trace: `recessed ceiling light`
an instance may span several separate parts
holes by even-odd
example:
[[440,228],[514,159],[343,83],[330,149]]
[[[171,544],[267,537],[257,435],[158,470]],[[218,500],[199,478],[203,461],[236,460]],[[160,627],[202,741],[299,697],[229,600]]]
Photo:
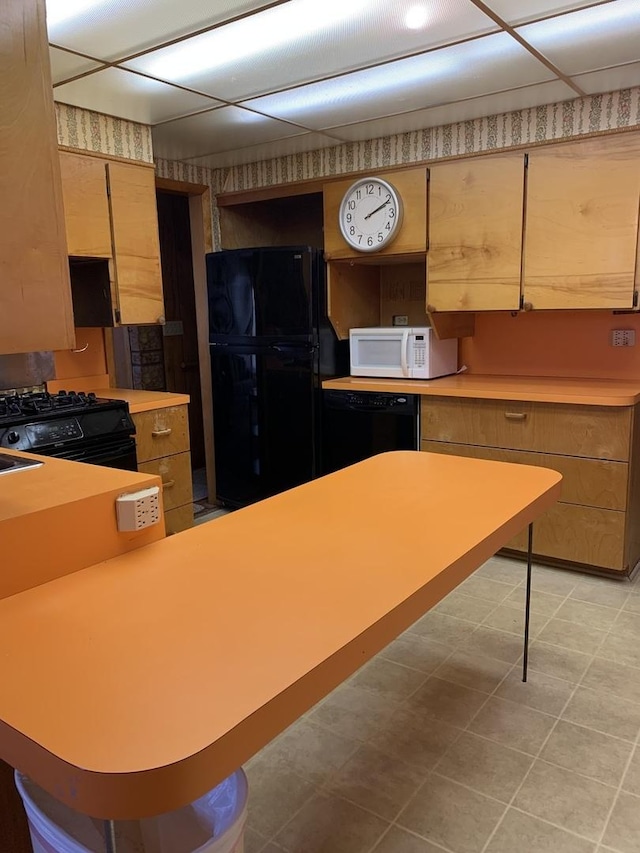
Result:
[[421,5],[415,5],[408,10],[405,16],[405,24],[408,29],[421,29],[428,23],[428,11],[426,7]]
[[47,23],[49,27],[56,25],[62,22],[80,15],[92,8],[106,2],[106,0],[47,0],[46,5],[46,11]]

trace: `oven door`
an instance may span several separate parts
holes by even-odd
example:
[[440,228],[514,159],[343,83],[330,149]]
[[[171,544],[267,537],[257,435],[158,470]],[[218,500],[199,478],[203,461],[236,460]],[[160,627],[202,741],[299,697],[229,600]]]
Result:
[[63,447],[45,452],[38,450],[41,454],[74,461],[133,471],[137,471],[137,461],[135,439],[127,437],[108,441],[102,440],[85,444],[80,447]]

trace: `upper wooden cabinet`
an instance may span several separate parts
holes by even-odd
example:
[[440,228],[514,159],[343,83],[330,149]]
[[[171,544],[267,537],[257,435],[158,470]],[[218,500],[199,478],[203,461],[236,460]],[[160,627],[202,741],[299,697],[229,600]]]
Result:
[[357,178],[353,177],[325,184],[323,188],[324,216],[324,239],[325,259],[330,260],[358,257],[365,262],[380,263],[386,257],[422,253],[426,252],[427,216],[427,171],[424,167],[379,174],[383,179],[391,183],[401,197],[404,211],[402,226],[397,236],[391,244],[381,251],[372,253],[359,253],[349,246],[342,236],[339,228],[338,217],[341,202],[345,193]]
[[471,159],[433,165],[430,169],[429,192],[429,243],[427,283],[427,302],[435,311],[518,310],[520,303],[520,287],[525,165],[524,155],[520,153]]
[[161,275],[154,170],[151,166],[117,162],[82,154],[60,152],[65,215],[69,256],[111,259],[112,297],[115,324],[149,324],[164,322],[164,310]]
[[0,29],[2,45],[0,52],[0,149],[2,160],[0,176],[0,354],[71,348],[75,345],[70,284],[67,258],[50,68],[48,54],[44,0],[23,0],[2,4]]
[[607,308],[629,308],[633,306],[636,277],[639,203],[640,199],[640,141],[638,134],[631,133],[563,144],[549,148],[532,149],[529,155],[523,273],[523,296],[526,306],[535,309]]

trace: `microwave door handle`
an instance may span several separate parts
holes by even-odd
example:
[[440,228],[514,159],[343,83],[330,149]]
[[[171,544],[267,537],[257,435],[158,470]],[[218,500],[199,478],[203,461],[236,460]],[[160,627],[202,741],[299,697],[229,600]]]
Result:
[[409,329],[405,329],[402,334],[401,345],[401,366],[403,377],[409,377],[408,362]]

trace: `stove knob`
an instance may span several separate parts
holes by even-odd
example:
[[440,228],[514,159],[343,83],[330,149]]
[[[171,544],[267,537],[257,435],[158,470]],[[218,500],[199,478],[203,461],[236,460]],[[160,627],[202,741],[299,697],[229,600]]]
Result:
[[10,431],[7,435],[7,440],[9,444],[15,444],[20,441],[20,436],[18,432],[14,431]]

